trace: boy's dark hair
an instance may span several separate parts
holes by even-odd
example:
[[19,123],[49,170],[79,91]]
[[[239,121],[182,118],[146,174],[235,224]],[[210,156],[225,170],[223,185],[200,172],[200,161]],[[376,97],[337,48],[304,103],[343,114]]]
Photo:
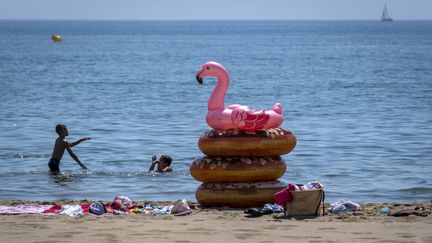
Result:
[[59,136],[61,131],[62,132],[65,128],[66,130],[66,125],[61,124],[57,124],[55,128],[56,133],[57,133]]
[[171,165],[172,159],[170,156],[165,155],[161,155],[160,160],[162,160],[169,166]]

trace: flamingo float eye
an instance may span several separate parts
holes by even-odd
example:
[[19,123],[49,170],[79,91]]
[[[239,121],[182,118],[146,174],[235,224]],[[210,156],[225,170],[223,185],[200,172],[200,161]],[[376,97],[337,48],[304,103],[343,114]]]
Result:
[[207,70],[211,69],[209,68],[211,67],[207,67]]

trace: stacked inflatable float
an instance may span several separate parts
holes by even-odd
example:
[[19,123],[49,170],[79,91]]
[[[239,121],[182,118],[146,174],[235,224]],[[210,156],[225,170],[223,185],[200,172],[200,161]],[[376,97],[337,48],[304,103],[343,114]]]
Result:
[[269,111],[261,110],[257,111],[246,106],[238,105],[232,105],[225,107],[224,100],[229,84],[229,75],[227,70],[220,64],[213,62],[204,63],[196,75],[197,81],[202,84],[204,77],[211,76],[218,78],[218,82],[209,99],[206,121],[212,129],[204,132],[198,142],[200,150],[207,156],[194,160],[190,167],[190,173],[196,180],[203,182],[196,191],[196,199],[201,205],[208,206],[251,207],[255,207],[274,202],[274,193],[286,188],[287,184],[279,179],[286,172],[286,164],[281,155],[291,152],[296,144],[296,137],[291,131],[280,127],[283,121],[281,104],[277,103]]

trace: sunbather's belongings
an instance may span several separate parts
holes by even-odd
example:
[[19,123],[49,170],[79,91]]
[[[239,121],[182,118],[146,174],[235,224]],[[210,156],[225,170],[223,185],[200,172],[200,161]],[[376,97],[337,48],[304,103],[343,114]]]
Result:
[[214,156],[218,157],[223,156],[238,156],[242,157],[253,156],[277,156],[286,154],[292,151],[296,144],[296,137],[289,129],[277,128],[272,129],[258,130],[252,132],[247,132],[236,130],[226,130],[222,131],[208,130],[203,133],[200,138],[198,144],[201,151],[208,156]]
[[329,211],[332,213],[338,213],[352,211],[356,211],[360,209],[360,205],[351,201],[340,200],[330,204]]
[[298,184],[289,184],[289,186],[283,190],[279,192],[274,195],[276,202],[284,207],[284,214],[291,216],[306,216],[319,215],[319,208],[323,202],[323,216],[324,214],[324,200],[325,196],[322,184],[318,182],[310,182],[304,185]]
[[195,194],[198,201],[201,205],[208,206],[226,206],[236,208],[260,207],[267,203],[274,203],[274,194],[287,186],[286,182],[280,181],[269,181],[267,182],[254,182],[232,183],[202,183],[197,190]]
[[380,213],[383,214],[389,215],[391,212],[389,208],[387,207],[382,208],[380,209]]
[[72,217],[75,217],[90,213],[97,215],[101,215],[105,213],[112,213],[116,215],[131,214],[142,214],[140,213],[155,215],[166,215],[171,214],[175,216],[182,216],[192,213],[191,207],[185,199],[176,201],[174,205],[157,207],[159,206],[149,203],[142,206],[138,206],[129,199],[128,197],[119,195],[115,197],[113,201],[108,203],[94,202],[90,204],[88,203],[84,203],[80,205],[34,205],[0,206],[0,214],[13,214],[30,213],[53,214],[66,214]]
[[250,215],[247,217],[257,217],[268,214],[277,213],[284,211],[284,209],[280,206],[276,204],[265,204],[263,208],[262,209],[254,208],[250,208],[245,210],[244,213]]
[[101,215],[105,213],[106,213],[106,211],[105,206],[101,203],[99,202],[95,202],[91,204],[90,203],[89,212],[96,215]]
[[171,214],[175,215],[176,216],[180,216],[187,215],[191,213],[193,213],[192,212],[186,200],[184,199],[182,200],[180,200],[175,203],[171,210]]
[[203,182],[221,183],[236,182],[263,181],[274,181],[283,176],[286,170],[286,164],[282,157],[278,156],[273,156],[269,157],[205,157],[199,158],[193,161],[190,167],[190,172],[192,177],[197,180]]
[[114,199],[115,200],[121,200],[121,204],[126,207],[132,207],[133,205],[132,201],[126,196],[121,195],[117,195]]
[[248,209],[247,209],[243,212],[246,214],[251,215],[248,217],[258,217],[263,215],[263,214],[260,209],[256,208],[250,208]]
[[119,195],[114,198],[114,199],[106,208],[108,213],[121,214],[125,213],[129,210],[127,209],[132,209],[134,206],[132,202],[128,197],[120,195]]
[[423,210],[417,209],[405,210],[396,211],[396,212],[390,214],[390,216],[399,217],[413,215],[425,217],[428,216],[428,212],[426,210],[425,212],[423,207]]

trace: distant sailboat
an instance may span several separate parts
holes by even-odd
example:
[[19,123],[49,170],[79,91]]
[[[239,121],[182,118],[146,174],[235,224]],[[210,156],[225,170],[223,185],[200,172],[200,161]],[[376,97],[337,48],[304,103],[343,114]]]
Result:
[[381,21],[393,21],[393,17],[392,19],[388,14],[386,3],[384,9],[385,10],[383,10],[381,18]]

